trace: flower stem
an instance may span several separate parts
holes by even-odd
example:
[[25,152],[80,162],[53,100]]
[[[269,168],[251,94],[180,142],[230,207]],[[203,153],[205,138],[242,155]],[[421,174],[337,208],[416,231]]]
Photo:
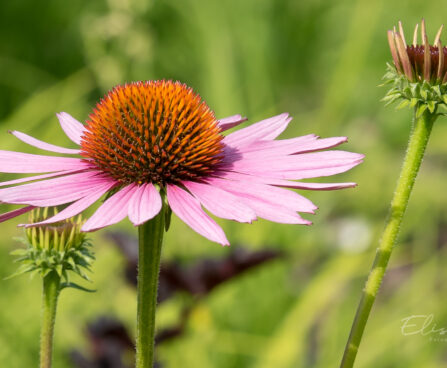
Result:
[[40,352],[40,368],[51,368],[52,362],[52,357],[53,339],[57,305],[59,293],[60,293],[60,277],[54,270],[44,277],[43,282],[43,292],[42,315],[41,329]]
[[410,136],[408,147],[401,172],[391,204],[384,231],[381,238],[374,262],[363,290],[362,295],[345,349],[343,359],[340,368],[349,368],[353,367],[354,363],[368,318],[382,281],[393,249],[415,180],[421,164],[431,131],[433,124],[437,117],[437,113],[431,113],[426,111],[419,117],[414,119],[413,131]]
[[136,368],[153,368],[154,360],[155,312],[156,314],[157,295],[161,253],[165,223],[165,204],[158,215],[144,224],[139,226],[139,247],[137,299],[137,325],[136,348]]

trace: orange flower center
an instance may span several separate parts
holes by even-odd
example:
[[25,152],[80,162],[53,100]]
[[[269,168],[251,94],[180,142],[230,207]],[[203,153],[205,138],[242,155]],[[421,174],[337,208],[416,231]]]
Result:
[[81,155],[88,159],[104,172],[124,183],[139,183],[150,182],[163,185],[184,180],[197,180],[213,172],[222,159],[223,147],[222,141],[223,137],[214,114],[198,94],[194,93],[192,89],[179,82],[165,81],[146,81],[117,86],[100,101],[89,117],[81,144]]

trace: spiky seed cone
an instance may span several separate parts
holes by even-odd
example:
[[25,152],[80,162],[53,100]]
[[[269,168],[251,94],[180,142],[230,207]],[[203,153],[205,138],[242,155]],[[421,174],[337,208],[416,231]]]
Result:
[[163,186],[167,183],[174,183],[184,180],[197,179],[212,172],[222,160],[223,145],[219,127],[214,114],[198,94],[194,93],[192,89],[179,82],[165,81],[146,81],[117,86],[99,102],[87,121],[86,130],[81,145],[81,154],[104,172],[120,182],[128,184],[149,182]]

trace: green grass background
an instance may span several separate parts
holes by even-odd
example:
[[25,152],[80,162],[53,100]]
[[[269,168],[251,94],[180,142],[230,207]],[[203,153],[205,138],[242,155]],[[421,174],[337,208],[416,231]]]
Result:
[[[57,144],[71,145],[58,126],[55,112],[66,111],[83,122],[97,100],[116,84],[137,80],[166,78],[183,81],[198,91],[220,118],[240,112],[253,122],[287,110],[294,118],[284,137],[314,133],[324,136],[349,136],[349,142],[343,149],[367,154],[364,164],[331,180],[359,182],[358,188],[336,192],[305,192],[320,208],[311,227],[274,224],[263,220],[251,226],[219,220],[233,246],[254,250],[270,247],[284,251],[287,257],[253,269],[229,281],[195,304],[184,335],[160,346],[158,354],[165,367],[204,368],[322,368],[338,366],[365,277],[369,269],[398,174],[410,127],[411,111],[384,107],[380,100],[386,91],[378,86],[390,57],[385,32],[402,19],[409,38],[415,23],[425,16],[431,40],[445,17],[444,1],[350,0],[329,1],[317,0],[167,0],[161,1],[127,0],[71,1],[48,0],[41,2],[20,0],[0,2],[0,148],[37,153],[6,133],[12,128]],[[427,335],[402,336],[401,319],[411,315],[433,313],[438,327],[447,327],[446,293],[447,263],[447,129],[446,118],[440,118],[435,126],[389,270],[368,325],[357,361],[358,368],[437,368],[447,365],[447,341],[431,341]],[[62,293],[56,329],[55,367],[71,367],[66,353],[75,347],[88,354],[84,325],[100,314],[114,315],[124,321],[133,334],[136,307],[134,290],[125,284],[122,277],[123,260],[117,250],[106,241],[101,231],[93,235],[97,257],[93,274],[95,295],[68,290]],[[0,282],[0,367],[16,368],[35,367],[38,357],[40,298],[40,280],[23,277]],[[164,259],[176,259],[186,264],[204,257],[223,258],[230,250],[209,242],[175,219],[165,241]],[[10,275],[15,267],[8,253],[19,245],[11,239],[21,233],[15,227],[23,218],[1,224],[0,255],[0,278]],[[185,298],[179,296],[159,306],[158,326],[167,327],[177,322]],[[114,227],[136,233],[127,220]]]

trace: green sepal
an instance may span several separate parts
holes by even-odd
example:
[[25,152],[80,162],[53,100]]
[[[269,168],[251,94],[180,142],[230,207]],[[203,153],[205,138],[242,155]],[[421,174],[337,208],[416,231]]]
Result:
[[171,222],[172,211],[169,205],[168,198],[167,200],[167,195],[164,189],[161,190],[159,189],[161,197],[163,202],[163,206],[165,207],[165,222],[164,227],[166,232],[168,231],[170,226]]
[[29,276],[34,276],[35,273],[39,273],[41,277],[45,277],[49,273],[53,271],[62,279],[67,282],[69,273],[71,271],[87,281],[91,281],[87,274],[83,270],[91,271],[90,266],[95,258],[91,250],[92,244],[87,240],[83,240],[79,245],[64,251],[60,251],[56,249],[49,249],[35,248],[32,244],[28,243],[26,248],[17,249],[11,252],[11,254],[19,257],[14,260],[21,264],[16,272],[7,279],[27,273],[33,273]]
[[410,101],[410,107],[415,107],[418,103],[418,99],[416,98],[412,98]]
[[67,288],[71,288],[91,293],[94,293],[98,290],[89,289],[72,282],[65,282],[60,285],[60,290],[66,289]]
[[447,106],[447,83],[442,84],[438,81],[434,82],[428,82],[424,80],[413,82],[409,81],[406,76],[398,73],[393,65],[387,63],[387,71],[383,78],[384,82],[381,86],[391,85],[390,89],[382,100],[386,106],[399,100],[401,100],[397,107],[399,109],[406,107],[415,108],[417,117],[421,116],[424,111],[428,110],[434,114],[440,108],[445,109]]
[[15,256],[24,256],[28,254],[28,251],[26,249],[20,248],[15,250],[14,250],[9,253],[10,255]]
[[36,266],[32,264],[28,265],[26,264],[22,264],[17,270],[17,271],[9,276],[5,277],[4,280],[8,280],[15,277],[22,275],[26,273],[31,272],[37,269],[37,267]]
[[420,117],[424,113],[428,106],[426,104],[422,104],[417,108],[416,113],[416,118]]
[[435,109],[436,109],[436,105],[435,101],[428,101],[427,104],[428,110],[429,108],[430,113],[434,113]]
[[167,206],[165,214],[165,231],[167,232],[169,229],[171,223],[172,211],[170,207],[168,206]]
[[408,100],[405,100],[401,101],[399,105],[395,108],[397,109],[398,109],[398,110],[403,108],[407,106],[408,105],[410,101]]

